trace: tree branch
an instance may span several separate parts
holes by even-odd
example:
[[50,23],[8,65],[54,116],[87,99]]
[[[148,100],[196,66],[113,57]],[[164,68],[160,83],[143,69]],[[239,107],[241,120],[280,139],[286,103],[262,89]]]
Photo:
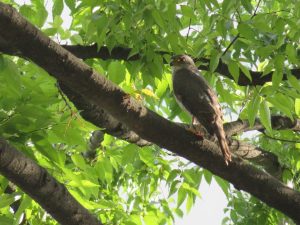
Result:
[[252,163],[261,167],[270,174],[280,180],[282,179],[282,173],[284,168],[280,165],[278,158],[275,154],[266,151],[260,148],[250,144],[237,140],[233,140],[232,138],[229,142],[230,150],[236,155],[251,162]]
[[82,61],[44,35],[32,25],[22,17],[18,13],[15,9],[10,6],[0,2],[0,30],[5,30],[1,35],[4,39],[21,51],[24,56],[27,57],[44,69],[51,75],[90,102],[95,105],[103,107],[110,114],[118,120],[125,124],[142,138],[154,143],[163,148],[165,148],[209,170],[213,173],[227,180],[240,190],[245,190],[271,206],[281,211],[296,221],[296,223],[300,223],[300,193],[288,187],[270,175],[250,165],[241,159],[234,157],[233,161],[226,167],[220,149],[213,143],[205,139],[200,141],[197,136],[183,128],[163,118],[157,114],[141,105],[141,104],[103,76],[94,71]]
[[[129,129],[125,124],[118,121],[114,117],[107,113],[104,109],[92,104],[88,102],[82,97],[61,83],[60,86],[63,91],[76,107],[79,111],[81,116],[86,120],[101,128],[105,128],[102,131],[123,140],[136,144],[140,146],[152,145],[152,143],[143,139],[138,135],[134,132]],[[239,141],[230,141],[230,147],[233,152],[237,155],[244,159],[248,160],[262,167],[271,174],[277,177],[280,177],[282,169],[280,167],[277,156],[272,153],[267,153],[262,150],[243,142]],[[263,129],[263,127],[258,120],[256,126],[250,128],[249,123],[245,121],[238,120],[224,125],[225,131],[228,137],[230,137],[235,134],[240,133],[246,130],[250,130],[256,127],[259,129]],[[192,126],[187,124],[177,123],[180,126],[186,129],[194,128]],[[289,124],[285,124],[288,126],[283,126],[280,128],[285,129],[290,128]]]
[[[108,48],[104,46],[100,47],[99,52],[96,44],[88,46],[74,45],[61,45],[66,49],[72,53],[76,56],[84,60],[92,58],[99,58],[105,60],[113,59],[118,60],[133,61],[141,59],[141,54],[136,54],[130,57],[129,56],[131,49],[123,47],[117,47],[113,48],[110,53]],[[241,86],[251,86],[262,85],[268,82],[272,81],[272,77],[273,71],[263,76],[263,72],[250,71],[251,81],[241,70],[237,84]],[[0,52],[11,55],[19,56],[24,57],[20,51],[13,47],[6,41],[0,36]],[[230,79],[234,79],[230,73],[227,65],[221,59],[215,71],[216,72]],[[204,58],[198,58],[194,61],[199,61],[205,64],[199,66],[199,69],[202,70],[209,71],[209,63],[210,59]],[[300,79],[300,68],[291,69],[291,74],[295,76],[298,79]],[[157,52],[157,54],[165,54],[172,55],[172,53],[164,52]],[[287,74],[283,74],[283,80],[287,80]]]
[[46,170],[39,166],[32,160],[28,158],[23,154],[11,146],[4,140],[0,138],[0,173],[2,174],[19,187],[36,201],[55,219],[62,225],[101,225],[101,223],[74,199],[72,195],[69,193],[65,187],[49,174]]
[[[231,122],[224,124],[224,128],[228,137],[232,136],[236,134],[254,130],[262,131],[265,129],[259,119],[256,119],[252,128],[247,120],[239,120]],[[300,120],[298,119],[294,119],[294,121],[287,117],[278,115],[275,115],[271,117],[272,130],[282,130],[287,129],[292,130],[298,132],[300,131]]]

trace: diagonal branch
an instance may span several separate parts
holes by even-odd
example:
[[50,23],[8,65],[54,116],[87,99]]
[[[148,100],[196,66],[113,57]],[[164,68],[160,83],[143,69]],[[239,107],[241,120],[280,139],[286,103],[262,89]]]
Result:
[[225,164],[220,149],[213,143],[205,139],[200,141],[197,136],[183,128],[163,118],[145,107],[103,76],[94,71],[82,61],[44,35],[32,25],[22,17],[18,13],[15,9],[10,6],[0,2],[0,30],[5,30],[6,32],[0,34],[4,39],[21,51],[24,56],[30,59],[45,70],[51,75],[90,102],[95,105],[103,107],[110,114],[118,120],[125,124],[141,137],[173,152],[209,170],[213,173],[227,180],[240,190],[245,190],[271,206],[281,211],[296,221],[296,223],[300,223],[300,193],[288,187],[270,175],[250,165],[244,161],[235,157],[228,167]]
[[[121,123],[103,109],[86,101],[83,97],[73,91],[61,83],[60,86],[63,91],[80,112],[81,116],[86,120],[101,128],[104,128],[103,132],[107,133],[120,139],[139,145],[140,146],[151,145],[154,143],[147,141],[132,131],[123,123]],[[230,149],[238,156],[264,168],[269,173],[276,177],[280,177],[282,169],[278,161],[278,157],[272,153],[264,151],[261,149],[241,141],[231,140],[230,143]],[[230,137],[235,134],[254,129],[264,129],[257,119],[255,126],[251,127],[247,121],[238,120],[233,122],[225,124],[224,128],[228,137]],[[287,117],[286,123],[282,123],[281,127],[277,126],[275,127],[279,129],[287,129],[294,127]],[[186,129],[191,129],[195,127],[195,125],[191,126],[187,124],[177,123],[177,124]]]
[[100,225],[102,224],[81,205],[79,204],[67,190],[64,185],[60,183],[54,178],[44,169],[37,165],[34,161],[30,159],[10,145],[4,140],[0,138],[0,173],[2,174],[18,186],[35,200],[56,220],[63,225]]

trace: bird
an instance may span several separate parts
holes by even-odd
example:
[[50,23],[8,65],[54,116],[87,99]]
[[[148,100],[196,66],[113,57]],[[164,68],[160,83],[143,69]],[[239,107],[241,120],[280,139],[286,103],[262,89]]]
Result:
[[175,98],[179,105],[201,124],[205,128],[209,134],[217,137],[226,165],[232,160],[230,150],[226,139],[226,135],[223,126],[223,116],[221,107],[216,94],[205,79],[200,73],[193,60],[189,55],[176,55],[171,58],[172,73],[173,87]]

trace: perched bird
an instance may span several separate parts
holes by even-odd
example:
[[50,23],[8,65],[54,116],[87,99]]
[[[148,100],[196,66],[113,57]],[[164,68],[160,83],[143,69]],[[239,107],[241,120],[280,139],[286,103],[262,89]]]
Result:
[[192,58],[186,55],[179,55],[172,57],[171,66],[172,66],[173,74],[173,86],[174,94],[179,105],[197,119],[200,124],[207,130],[210,135],[216,135],[217,138],[224,157],[225,163],[228,164],[231,160],[231,154],[226,140],[226,136],[223,127],[223,121],[221,108],[218,102],[218,98],[214,92],[210,87],[208,83],[204,78],[199,72]]

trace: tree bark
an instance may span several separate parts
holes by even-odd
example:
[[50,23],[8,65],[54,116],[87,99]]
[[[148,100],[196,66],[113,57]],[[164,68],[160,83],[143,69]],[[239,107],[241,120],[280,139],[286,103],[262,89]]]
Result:
[[4,140],[0,138],[0,173],[2,174],[19,187],[36,201],[55,219],[62,225],[102,225],[102,223],[97,220],[95,216],[89,213],[89,211],[79,204],[68,191],[65,187],[49,174],[46,170],[39,166],[32,160],[28,158],[23,154],[11,146]]

